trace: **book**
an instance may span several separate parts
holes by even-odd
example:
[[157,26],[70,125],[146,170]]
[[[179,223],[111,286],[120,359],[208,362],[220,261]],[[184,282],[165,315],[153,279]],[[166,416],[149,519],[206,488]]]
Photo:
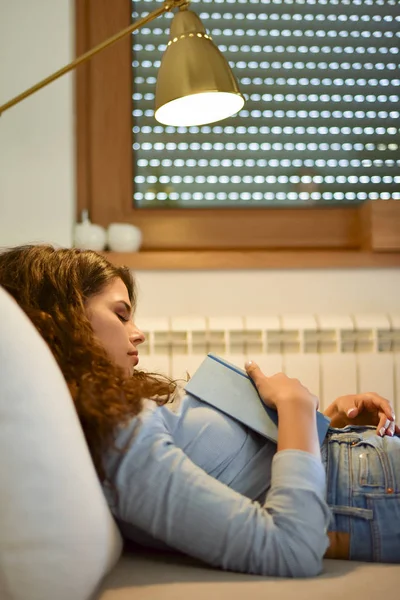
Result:
[[[199,400],[212,406],[235,419],[251,429],[272,441],[277,443],[278,433],[278,416],[277,411],[266,406],[261,399],[253,382],[246,372],[222,358],[211,353],[210,352],[184,388],[186,392]],[[317,425],[320,444],[324,441],[330,422],[329,418],[317,410]]]

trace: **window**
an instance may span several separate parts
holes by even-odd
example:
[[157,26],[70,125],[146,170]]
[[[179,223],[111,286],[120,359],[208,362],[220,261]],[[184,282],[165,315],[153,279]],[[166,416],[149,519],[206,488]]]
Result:
[[[207,30],[231,65],[247,101],[240,113],[222,122],[200,127],[164,127],[154,120],[154,93],[158,67],[167,43],[172,13],[140,29],[133,39],[133,124],[135,162],[134,199],[138,207],[244,207],[307,204],[355,203],[370,199],[400,199],[400,139],[399,132],[400,54],[399,3],[394,0],[298,0],[191,0]],[[133,20],[143,17],[160,5],[156,0],[132,0]]]
[[[398,251],[400,247],[400,203],[394,200],[321,206],[317,203],[306,208],[298,206],[239,208],[193,208],[186,210],[176,208],[145,210],[132,206],[133,180],[137,171],[132,156],[132,40],[127,38],[100,54],[78,69],[76,83],[78,212],[83,208],[88,208],[93,221],[105,226],[114,221],[133,222],[141,228],[144,236],[143,250],[132,265],[147,268],[192,267],[196,268],[286,266],[342,266],[400,264]],[[132,11],[131,0],[76,0],[76,32],[77,54],[84,52],[130,24]],[[165,15],[153,22],[152,27],[165,27]],[[363,248],[393,252],[382,254],[365,252]],[[203,1],[200,11],[207,10],[211,3]]]

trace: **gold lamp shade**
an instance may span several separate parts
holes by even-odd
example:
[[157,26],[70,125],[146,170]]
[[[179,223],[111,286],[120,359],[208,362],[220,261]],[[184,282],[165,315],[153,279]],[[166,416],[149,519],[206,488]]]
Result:
[[171,22],[170,40],[161,62],[156,85],[155,118],[162,124],[178,126],[200,125],[214,122],[227,118],[240,110],[245,102],[239,90],[238,85],[227,62],[207,33],[198,16],[191,11],[187,10],[188,0],[164,0],[163,4],[147,15],[86,52],[65,66],[0,106],[0,116],[4,112],[70,71],[89,60],[94,56],[163,14],[175,8],[180,9]]
[[226,60],[207,34],[202,22],[194,12],[185,9],[179,11],[174,17],[171,24],[170,37],[167,48],[162,58],[157,80],[155,96],[155,119],[165,125],[182,126],[207,124],[221,120],[238,112],[244,106],[244,99],[239,90],[237,82]]

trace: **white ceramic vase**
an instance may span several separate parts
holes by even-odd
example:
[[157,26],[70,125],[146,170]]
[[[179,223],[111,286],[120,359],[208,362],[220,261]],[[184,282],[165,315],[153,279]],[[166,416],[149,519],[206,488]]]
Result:
[[123,223],[113,223],[109,225],[107,232],[108,246],[110,250],[117,252],[137,252],[141,246],[142,240],[142,233],[140,229],[134,225]]
[[106,230],[101,226],[91,223],[87,211],[83,211],[82,216],[82,222],[75,225],[74,236],[74,246],[81,249],[89,249],[97,251],[103,251],[106,245]]

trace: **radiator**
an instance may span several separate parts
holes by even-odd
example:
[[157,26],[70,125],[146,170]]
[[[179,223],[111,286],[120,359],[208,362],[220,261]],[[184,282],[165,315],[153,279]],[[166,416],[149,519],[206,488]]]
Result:
[[208,352],[212,352],[241,367],[250,358],[256,361],[267,375],[282,371],[292,377],[296,377],[319,397],[322,410],[338,396],[350,393],[374,391],[391,400],[400,416],[400,315],[312,315],[298,316],[289,316],[251,317],[246,316],[226,317],[149,318],[141,320],[140,325],[146,336],[146,341],[141,348],[141,367],[148,371],[164,373],[175,379],[187,379],[188,374],[193,374]]

